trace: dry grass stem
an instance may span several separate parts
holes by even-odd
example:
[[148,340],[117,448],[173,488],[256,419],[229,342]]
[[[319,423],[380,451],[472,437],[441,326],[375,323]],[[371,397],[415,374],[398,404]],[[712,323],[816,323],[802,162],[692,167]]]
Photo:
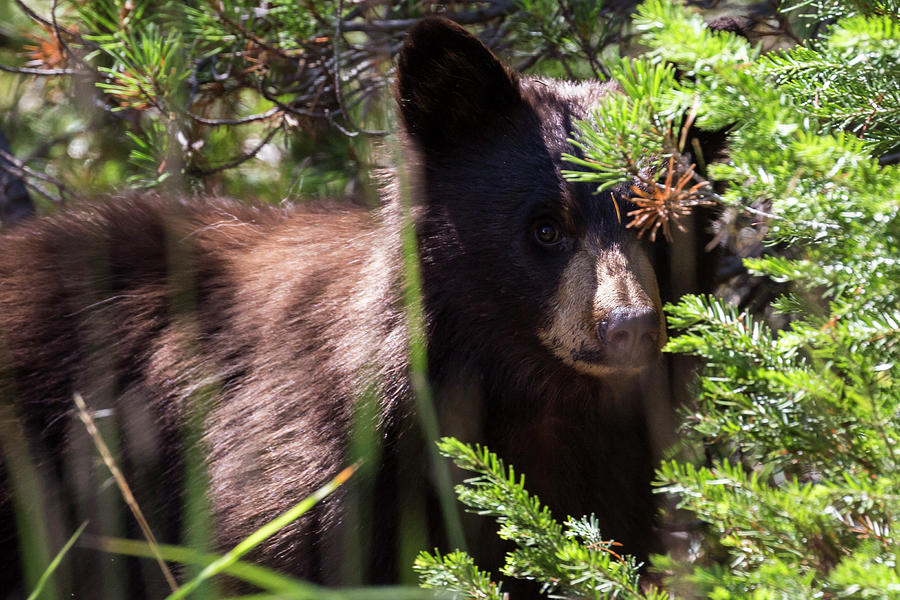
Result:
[[101,436],[81,394],[77,392],[74,395],[74,401],[78,410],[79,416],[102,458],[113,477],[126,503],[136,519],[147,542],[157,561],[168,584],[173,592],[178,589],[178,585],[173,575],[159,552],[158,543],[130,489],[129,485],[116,464],[111,452]]

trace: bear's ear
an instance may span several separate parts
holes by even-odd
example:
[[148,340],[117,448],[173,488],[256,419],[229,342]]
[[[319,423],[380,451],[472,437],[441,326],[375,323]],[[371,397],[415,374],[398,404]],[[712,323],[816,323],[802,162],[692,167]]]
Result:
[[400,110],[407,132],[426,149],[441,149],[482,132],[504,116],[520,101],[518,76],[514,72],[507,70],[483,43],[456,23],[442,18],[425,18],[409,31],[404,45],[399,54],[397,96]]

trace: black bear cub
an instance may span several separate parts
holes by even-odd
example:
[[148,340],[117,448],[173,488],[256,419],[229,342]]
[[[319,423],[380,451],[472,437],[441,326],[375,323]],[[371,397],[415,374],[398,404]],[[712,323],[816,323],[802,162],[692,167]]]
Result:
[[[578,84],[520,76],[503,66],[479,40],[448,20],[426,19],[412,29],[399,55],[397,95],[410,176],[407,184],[387,183],[383,208],[374,215],[348,204],[301,204],[294,208],[252,207],[221,199],[181,201],[146,195],[112,199],[23,224],[0,238],[0,390],[4,404],[13,406],[41,487],[42,515],[56,546],[85,518],[94,534],[110,531],[98,492],[106,477],[74,412],[73,394],[78,391],[118,440],[119,462],[160,539],[174,543],[184,539],[185,446],[203,450],[214,539],[219,548],[230,547],[323,484],[351,461],[351,429],[359,428],[360,398],[378,398],[368,426],[382,442],[364,498],[351,483],[269,541],[253,558],[294,574],[326,583],[339,583],[358,507],[369,503],[367,581],[391,581],[410,565],[397,563],[398,532],[410,499],[430,482],[411,391],[401,231],[405,213],[413,216],[421,267],[429,378],[443,432],[486,444],[526,477],[526,484],[561,518],[595,513],[603,532],[643,560],[654,546],[652,482],[655,448],[653,427],[661,402],[654,369],[665,334],[654,272],[640,243],[622,223],[611,196],[562,178],[573,120],[585,117],[613,87],[593,82]],[[96,580],[88,577],[109,559],[84,547],[71,557],[79,598],[98,594]],[[2,497],[6,556],[17,556],[9,500]],[[470,550],[495,562],[497,550],[487,535],[469,538]],[[13,463],[4,466],[7,491]]]

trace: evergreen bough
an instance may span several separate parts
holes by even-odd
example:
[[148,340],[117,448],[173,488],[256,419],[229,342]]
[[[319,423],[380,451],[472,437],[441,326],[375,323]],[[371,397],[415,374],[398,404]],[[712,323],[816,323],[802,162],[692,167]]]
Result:
[[[514,543],[517,547],[507,554],[502,573],[507,576],[537,581],[552,598],[644,598],[662,600],[669,595],[652,587],[641,590],[638,565],[632,556],[618,554],[615,542],[603,539],[594,516],[577,519],[569,517],[563,525],[552,517],[548,508],[525,490],[524,477],[517,475],[513,467],[507,466],[486,448],[464,444],[453,438],[444,438],[438,443],[439,451],[461,468],[477,474],[455,488],[460,500],[470,511],[497,519],[500,538]],[[433,555],[423,551],[414,564],[423,586],[454,592],[465,598],[502,600],[501,584],[492,581],[490,575],[479,570],[468,555],[458,551],[443,555],[436,551]]]
[[[13,171],[43,199],[53,201],[75,198],[86,191],[120,186],[123,179],[131,186],[217,190],[224,182],[230,195],[280,200],[287,196],[344,196],[349,183],[369,185],[370,142],[395,131],[392,92],[394,83],[393,54],[400,49],[406,30],[422,16],[445,11],[443,5],[395,0],[373,3],[336,0],[82,0],[70,3],[11,2],[8,10],[0,3],[0,21],[10,14],[31,27],[20,34],[11,26],[0,29],[0,89],[6,90],[5,71],[18,74],[20,80],[43,90],[41,108],[3,126],[29,167]],[[570,78],[608,75],[601,52],[621,38],[628,13],[592,0],[488,0],[451,5],[445,13],[467,26],[512,65]],[[70,156],[52,149],[75,140]],[[17,112],[14,105],[0,104],[0,111]]]
[[[727,558],[708,564],[677,565],[671,557],[658,560],[656,567],[691,582],[694,594],[718,598],[900,597],[895,524],[900,514],[896,443],[900,438],[900,394],[898,361],[900,350],[900,218],[900,170],[894,165],[880,166],[878,160],[900,148],[896,103],[900,96],[900,13],[895,6],[847,3],[833,16],[842,17],[821,38],[791,50],[762,55],[734,34],[709,32],[669,4],[651,0],[640,7],[637,20],[651,49],[644,61],[673,60],[685,74],[666,95],[675,119],[693,109],[698,127],[731,127],[728,160],[710,167],[710,177],[726,185],[717,202],[746,212],[768,228],[764,253],[744,261],[749,272],[791,285],[768,309],[788,324],[778,329],[713,297],[688,296],[668,309],[670,326],[685,332],[671,341],[666,350],[701,355],[706,364],[697,386],[697,404],[686,411],[684,442],[706,452],[705,466],[678,460],[665,461],[657,472],[662,491],[678,494],[680,504],[704,520]],[[681,49],[675,59],[665,53],[672,45]]]
[[[670,494],[705,523],[708,538],[689,558],[655,557],[652,567],[665,592],[638,582],[634,562],[618,562],[607,539],[598,554],[608,562],[592,574],[588,588],[569,585],[566,575],[577,571],[559,549],[563,539],[582,544],[582,565],[603,532],[577,536],[572,518],[563,527],[539,511],[540,504],[488,452],[445,441],[441,450],[480,476],[457,490],[462,501],[473,510],[499,518],[501,536],[520,545],[509,557],[503,574],[545,581],[545,590],[566,597],[612,597],[618,594],[717,598],[900,598],[897,523],[900,517],[900,317],[900,126],[900,6],[895,2],[800,2],[785,7],[829,25],[793,49],[766,53],[736,34],[709,30],[700,17],[667,0],[646,0],[638,9],[633,23],[647,49],[644,55],[612,63],[610,70],[625,90],[576,126],[575,143],[585,152],[566,176],[606,189],[653,175],[650,192],[633,189],[638,207],[655,204],[661,218],[677,225],[678,209],[709,201],[736,213],[765,236],[762,251],[743,260],[749,273],[780,283],[785,292],[761,310],[743,311],[716,297],[690,295],[667,307],[670,327],[682,332],[668,343],[666,351],[702,356],[705,365],[695,386],[696,402],[685,408],[680,445],[658,469],[658,492]],[[707,160],[685,143],[688,127],[729,131],[728,155],[698,173],[690,162]],[[422,555],[419,564],[427,582],[437,586],[441,569],[471,575],[466,581],[490,581],[459,553],[449,557]],[[487,587],[448,586],[468,597],[498,597],[492,583]],[[621,217],[644,232],[637,210]],[[608,583],[627,573],[621,588]]]

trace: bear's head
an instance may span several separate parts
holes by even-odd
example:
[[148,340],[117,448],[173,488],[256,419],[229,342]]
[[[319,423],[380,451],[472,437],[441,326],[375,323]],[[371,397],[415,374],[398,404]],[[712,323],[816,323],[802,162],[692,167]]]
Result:
[[666,336],[656,280],[644,243],[622,221],[630,205],[619,194],[618,209],[611,193],[595,194],[595,186],[566,180],[560,172],[568,167],[561,155],[580,153],[571,143],[574,120],[588,116],[606,94],[616,92],[612,85],[595,82],[573,83],[520,76],[502,65],[483,43],[450,20],[432,18],[421,21],[409,33],[398,60],[398,104],[409,142],[417,155],[420,179],[415,187],[416,219],[428,309],[444,329],[440,338],[485,360],[514,354],[520,362],[548,352],[582,375],[610,378],[635,373],[655,361]]

